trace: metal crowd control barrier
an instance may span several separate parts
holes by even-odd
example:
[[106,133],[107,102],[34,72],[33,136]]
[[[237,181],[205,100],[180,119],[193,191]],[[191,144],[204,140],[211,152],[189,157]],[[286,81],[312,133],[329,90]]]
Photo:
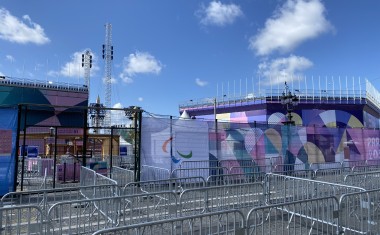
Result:
[[291,171],[276,171],[271,173],[296,177],[299,178],[310,179],[314,179],[315,177],[315,172],[312,170],[295,170]]
[[295,171],[308,169],[308,165],[304,163],[299,163],[301,164],[278,164],[273,166],[272,172],[284,172],[291,171],[291,172]]
[[369,159],[367,160],[366,161],[366,165],[380,165],[380,159]]
[[128,226],[119,227],[106,229],[93,233],[93,235],[105,235],[128,234],[164,235],[173,234],[179,235],[192,234],[212,234],[216,235],[227,234],[245,234],[245,219],[242,213],[237,210],[231,210],[220,212],[210,213],[199,215],[191,216],[153,222]]
[[365,189],[357,187],[340,184],[337,184],[320,181],[313,180],[294,177],[290,176],[268,173],[265,178],[266,196],[266,204],[274,204],[298,201],[320,198],[330,196],[339,196],[348,193],[365,191]]
[[25,191],[11,192],[6,194],[2,197],[0,202],[0,206],[10,206],[23,205],[38,206],[43,213],[44,219],[47,218],[47,214],[50,207],[54,204],[60,202],[70,201],[77,200],[84,200],[83,194],[86,192],[96,193],[94,194],[94,198],[97,196],[105,196],[110,197],[115,194],[111,193],[119,189],[114,185],[97,185],[95,186],[86,186],[66,188],[46,189],[41,190]]
[[361,187],[367,190],[376,189],[380,189],[380,171],[374,171],[370,172],[366,172],[349,174],[345,176],[344,180],[344,184],[352,186]]
[[53,159],[39,158],[29,158],[25,157],[24,164],[24,170],[21,169],[22,164],[19,161],[19,178],[23,182],[21,182],[23,190],[31,190],[40,189],[47,186],[48,184],[52,182],[53,171],[53,167],[54,163]]
[[178,168],[173,170],[171,174],[171,178],[184,178],[196,176],[200,176],[204,178],[206,178],[211,175],[216,175],[225,174],[229,172],[227,168],[223,167],[210,167],[206,168]]
[[207,181],[207,186],[212,186],[231,185],[238,184],[262,182],[265,176],[265,173],[261,172],[257,173],[253,173],[239,174],[231,174],[213,175],[208,177],[206,181]]
[[338,234],[339,229],[338,222],[338,200],[332,196],[330,197],[324,197],[316,199],[312,199],[301,201],[277,204],[253,208],[248,214],[247,218],[246,233],[251,235],[258,234],[276,234],[280,235],[285,234]]
[[80,191],[84,198],[88,198],[87,199],[103,197],[118,196],[120,195],[120,191],[118,187],[117,186],[117,182],[107,177],[97,173],[95,171],[83,166],[81,168],[80,184],[81,188],[83,186],[91,186],[110,185],[114,185],[104,188],[101,189],[103,190],[96,190],[96,188],[86,187]]
[[236,174],[251,173],[262,172],[264,173],[271,172],[271,167],[269,164],[268,166],[262,165],[264,166],[256,165],[251,165],[253,166],[249,166],[233,167],[229,168],[228,174]]
[[56,203],[49,209],[48,216],[48,234],[76,234],[91,233],[101,229],[123,225],[137,224],[146,222],[173,218],[177,218],[177,195],[171,192],[161,192],[161,193],[133,195],[103,198],[80,200]]
[[216,167],[220,167],[219,162],[219,160],[198,160],[190,161],[192,160],[188,160],[186,161],[182,161],[180,164],[179,168],[203,168]]
[[158,180],[162,180],[169,179],[170,177],[170,170],[163,168],[156,167],[147,165],[142,165],[141,168],[141,181]]
[[340,212],[339,217],[341,233],[348,234],[379,234],[380,228],[380,216],[379,212],[380,200],[380,188],[375,190],[369,190],[365,192],[360,192],[356,193],[346,194],[341,197],[339,201],[339,206]]
[[367,164],[366,160],[346,160],[342,161],[342,167],[349,167],[351,168],[355,166],[362,166],[367,165]]
[[112,176],[111,174],[112,179],[116,181],[118,186],[121,187],[123,187],[129,183],[133,182],[134,180],[134,171],[118,167],[112,167]]
[[356,166],[352,167],[352,172],[354,173],[361,172],[365,172],[380,171],[380,165],[364,165],[362,166]]
[[44,231],[43,214],[41,210],[38,206],[28,205],[21,205],[23,206],[0,207],[0,234],[30,234],[43,235]]
[[315,170],[315,177],[314,179],[316,180],[333,183],[344,184],[344,177],[349,174],[351,173],[351,168],[347,167],[341,167],[337,168],[319,169]]
[[322,163],[311,163],[309,167],[309,169],[316,170],[321,169],[340,168],[342,167],[342,162],[324,162]]
[[136,182],[132,182],[124,186],[122,194],[127,195],[143,193],[152,193],[169,191],[171,192],[180,193],[186,189],[199,188],[203,188],[206,184],[204,178],[199,176],[200,177],[194,176],[196,177],[174,178],[164,180],[144,181]]
[[237,167],[235,168],[242,167],[249,167],[257,165],[258,164],[254,163],[252,159],[243,160],[239,160],[233,159],[235,160],[219,160],[219,167],[225,167],[229,169],[232,167]]
[[264,196],[264,186],[260,183],[252,183],[248,184],[244,184],[219,186],[185,190],[181,193],[179,201],[180,209],[180,216],[187,216],[210,212],[234,209],[239,209],[242,211],[247,208],[251,208],[255,206],[263,205],[265,203]]

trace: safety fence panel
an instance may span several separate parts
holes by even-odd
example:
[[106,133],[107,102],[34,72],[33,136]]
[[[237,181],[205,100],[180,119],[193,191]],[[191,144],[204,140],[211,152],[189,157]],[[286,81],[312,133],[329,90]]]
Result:
[[160,180],[170,179],[170,170],[168,169],[157,167],[146,165],[142,165],[141,168],[141,181]]
[[19,159],[18,179],[22,180],[21,184],[23,185],[23,190],[32,190],[41,189],[47,187],[51,187],[53,179],[53,171],[54,163],[53,159],[45,158],[29,158],[25,157],[24,162],[24,168],[22,171],[22,158]]
[[313,179],[314,179],[315,175],[315,172],[312,170],[295,170],[291,171],[275,171],[271,173],[284,175],[296,177],[298,178]]
[[[84,187],[81,191],[81,195],[82,194],[84,198],[88,198],[89,199],[94,198],[107,197],[118,196],[120,195],[120,191],[116,181],[111,179],[92,170],[86,167],[81,167],[81,171],[80,184],[81,187],[85,186]],[[96,188],[92,188],[87,186],[98,186],[102,185],[106,187],[100,187],[100,190],[96,190]],[[113,186],[108,186],[108,185],[112,185]]]
[[219,162],[219,160],[198,160],[190,161],[192,160],[188,160],[186,161],[182,161],[179,166],[179,168],[203,168],[216,167],[220,167]]
[[144,181],[136,182],[132,182],[124,186],[122,194],[127,195],[143,193],[152,193],[169,191],[171,192],[180,193],[187,189],[198,188],[203,188],[206,184],[204,177],[188,177],[184,178],[174,178],[163,180]]
[[349,174],[351,173],[351,168],[347,167],[341,167],[337,168],[319,169],[315,170],[315,180],[333,183],[344,184],[344,177]]
[[362,166],[356,166],[352,167],[352,172],[355,173],[365,172],[380,171],[380,165],[366,165]]
[[367,190],[376,189],[380,189],[380,171],[374,171],[372,172],[367,172],[348,174],[344,179],[344,184],[352,186],[361,187]]
[[[112,156],[112,166],[115,167],[119,167],[128,169],[132,169],[132,168],[134,165],[134,157],[136,156],[130,155],[126,156]],[[111,166],[111,160],[110,156],[106,156],[103,158],[107,161],[107,165],[110,166]]]
[[265,173],[261,172],[257,173],[253,173],[239,174],[229,174],[213,175],[208,177],[206,181],[207,181],[207,186],[212,186],[231,185],[238,184],[253,183],[262,182],[265,176]]
[[365,192],[346,194],[341,197],[339,203],[340,211],[340,215],[339,219],[341,227],[341,231],[345,234],[378,234],[380,230],[380,216],[379,212],[380,208],[380,189],[370,190]]
[[38,206],[28,205],[24,205],[22,206],[0,207],[0,234],[28,234],[43,235],[44,233],[43,214],[41,210]]
[[346,160],[342,162],[342,167],[348,167],[353,168],[355,166],[363,166],[367,165],[367,164],[366,160]]
[[290,172],[302,170],[307,170],[308,168],[308,164],[302,163],[298,164],[278,164],[273,166],[272,171],[273,172],[285,172],[290,171]]
[[232,160],[219,160],[219,167],[225,167],[229,169],[232,167],[251,167],[256,165],[258,164],[254,163],[252,159],[242,160],[230,159]]
[[[157,193],[142,194],[132,195],[120,197],[121,203],[121,209],[119,213],[118,226],[122,226],[127,225],[143,223],[154,221],[169,219],[178,217],[178,210],[177,212],[178,204],[178,195],[172,192],[155,192]],[[120,200],[116,198],[115,200]]]
[[322,169],[341,168],[342,166],[342,162],[323,162],[321,163],[311,163],[309,167],[310,169],[315,170]]
[[88,234],[104,228],[112,227],[117,225],[117,219],[121,204],[117,197],[111,197],[107,198],[101,198],[81,200],[61,202],[55,204],[48,210],[48,234]]
[[366,159],[366,164],[369,165],[380,165],[380,159],[368,159],[367,161]]
[[349,193],[355,192],[366,191],[362,188],[356,187],[319,181],[308,179],[299,178],[290,176],[268,173],[265,178],[266,196],[266,202],[269,204],[275,204],[313,199],[331,196],[338,196]]
[[110,173],[110,177],[118,183],[116,184],[120,187],[123,187],[129,183],[133,182],[134,180],[134,171],[126,169],[119,167],[112,167],[112,173]]
[[179,203],[180,204],[181,216],[194,215],[202,213],[235,209],[239,209],[243,212],[243,209],[251,208],[255,206],[263,205],[265,203],[264,196],[264,186],[260,183],[253,183],[249,184],[245,184],[221,186],[209,187],[185,190],[180,196]]
[[235,174],[252,173],[256,173],[260,172],[264,173],[271,172],[272,168],[270,165],[261,165],[263,166],[258,165],[255,165],[251,166],[247,166],[233,167],[229,168],[229,174]]
[[322,197],[324,198],[312,199],[302,201],[285,203],[259,207],[253,208],[249,213],[246,220],[247,224],[246,226],[247,234],[253,235],[258,234],[277,234],[275,235],[292,234],[296,235],[303,234],[338,234],[339,229],[338,222],[338,200],[334,197]]
[[93,235],[109,235],[134,234],[157,235],[174,235],[197,234],[212,234],[216,235],[229,234],[245,234],[245,219],[242,213],[237,210],[231,210],[220,212],[210,213],[199,215],[183,217],[173,219],[134,225],[106,229],[93,233]]
[[215,175],[228,174],[229,172],[227,168],[223,167],[209,167],[207,168],[182,168],[174,169],[171,174],[171,177],[174,178],[184,178],[189,177],[200,176],[206,179],[207,177],[211,175]]

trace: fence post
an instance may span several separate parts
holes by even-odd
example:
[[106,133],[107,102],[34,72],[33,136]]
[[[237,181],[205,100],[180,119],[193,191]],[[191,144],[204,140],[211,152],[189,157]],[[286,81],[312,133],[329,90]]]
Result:
[[[19,152],[18,154],[19,148],[20,128],[21,123],[22,105],[19,104],[18,107],[17,124],[16,142],[15,157],[15,163],[14,174],[14,178],[13,191],[16,191],[17,189],[18,170],[19,160]],[[1,218],[0,219],[0,224],[1,222]],[[1,216],[1,212],[0,215]]]
[[[24,149],[25,147],[26,138],[26,134],[27,116],[27,106],[25,107],[24,116],[24,120],[23,133],[24,131],[23,140],[23,144],[21,150],[22,148],[22,161],[21,178],[21,191],[23,191],[24,172],[25,160],[26,149]],[[18,156],[17,159],[18,161]]]

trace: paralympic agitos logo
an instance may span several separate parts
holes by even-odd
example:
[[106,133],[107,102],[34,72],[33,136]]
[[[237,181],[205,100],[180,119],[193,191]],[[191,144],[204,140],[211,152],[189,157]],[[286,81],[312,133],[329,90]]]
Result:
[[[173,139],[173,137],[171,137],[165,141],[162,146],[162,148],[163,152],[168,153],[167,148],[168,143],[172,141]],[[176,151],[182,158],[189,159],[192,157],[192,152],[191,150],[189,154],[186,154],[180,153],[178,150]],[[175,163],[179,163],[181,160],[182,159],[178,159],[173,156],[171,156],[172,161]]]

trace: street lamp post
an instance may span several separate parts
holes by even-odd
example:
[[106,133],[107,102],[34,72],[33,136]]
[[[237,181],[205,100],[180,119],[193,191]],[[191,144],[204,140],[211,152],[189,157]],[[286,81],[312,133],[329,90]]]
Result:
[[[286,107],[287,114],[286,115],[286,121],[282,122],[283,124],[287,126],[287,142],[286,159],[285,164],[294,164],[294,161],[290,162],[290,155],[289,157],[290,150],[289,152],[291,134],[290,131],[290,126],[296,125],[295,124],[295,123],[292,119],[291,111],[292,112],[294,108],[294,107],[298,105],[299,100],[297,96],[293,94],[292,93],[289,89],[289,88],[286,82],[285,83],[285,90],[282,94],[281,99],[281,104]],[[290,170],[292,170],[289,165],[285,171]]]

